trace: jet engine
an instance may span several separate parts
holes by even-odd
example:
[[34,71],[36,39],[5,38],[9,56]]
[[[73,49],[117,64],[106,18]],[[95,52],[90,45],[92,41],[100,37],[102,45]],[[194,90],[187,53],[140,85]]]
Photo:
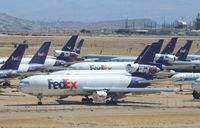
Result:
[[104,102],[108,97],[107,92],[105,91],[98,91],[94,92],[92,96],[93,96],[93,100],[96,102]]
[[134,65],[128,64],[126,67],[126,71],[131,74],[132,73],[136,72],[138,70],[139,66],[139,64],[132,64]]
[[134,65],[128,64],[126,67],[126,71],[131,74],[134,73],[142,73],[150,75],[153,75],[160,71],[160,69],[158,67],[149,65],[139,64],[132,64]]
[[159,62],[157,63],[166,63],[171,64],[177,60],[179,58],[174,55],[173,55],[165,54],[167,55],[163,54],[156,54],[154,60],[157,61]]
[[77,53],[68,51],[55,50],[54,52],[54,56],[57,57],[76,57],[79,55]]

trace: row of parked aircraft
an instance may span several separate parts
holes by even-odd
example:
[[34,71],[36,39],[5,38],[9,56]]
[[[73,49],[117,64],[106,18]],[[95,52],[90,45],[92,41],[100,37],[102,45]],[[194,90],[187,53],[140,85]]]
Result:
[[0,60],[0,75],[1,83],[3,83],[3,86],[8,86],[10,85],[9,80],[14,77],[14,78],[18,76],[24,76],[31,75],[36,71],[42,71],[43,69],[47,69],[52,67],[55,66],[63,66],[67,64],[69,64],[74,61],[78,61],[77,57],[80,52],[84,40],[82,38],[76,48],[73,47],[75,47],[75,43],[79,35],[75,35],[70,38],[70,39],[62,49],[63,50],[55,50],[54,52],[54,56],[47,56],[51,43],[52,42],[44,42],[37,52],[32,56],[23,57],[24,54],[27,47],[27,45],[25,44],[19,44],[19,45],[11,55],[10,57],[1,57]]
[[[151,83],[157,81],[160,76],[171,77],[177,80],[188,80],[182,76],[189,73],[178,73],[181,72],[191,72],[186,76],[190,77],[200,70],[199,66],[200,60],[196,60],[200,55],[188,55],[190,49],[192,44],[192,40],[187,40],[185,44],[174,54],[174,50],[178,38],[172,38],[165,48],[161,51],[164,40],[160,40],[151,44],[146,46],[139,56],[135,57],[106,55],[92,55],[80,56],[80,51],[84,40],[81,39],[76,49],[74,49],[78,36],[79,35],[73,35],[63,48],[62,50],[54,50],[54,56],[47,56],[51,42],[45,42],[33,57],[23,58],[22,57],[26,48],[23,44],[20,44],[9,58],[1,58],[3,65],[0,70],[0,78],[5,82],[10,78],[18,76],[27,71],[33,71],[50,68],[54,66],[61,66],[71,64],[70,66],[60,68],[66,70],[57,71],[52,73],[39,75],[33,75],[21,80],[18,87],[19,91],[32,95],[37,96],[39,105],[43,104],[41,99],[45,96],[57,96],[61,98],[78,95],[83,96],[82,102],[87,103],[101,102],[112,103],[117,103],[118,99],[125,97],[127,93],[131,93],[135,94],[140,93],[150,93],[171,92],[178,91],[173,88],[155,88],[151,87]],[[193,85],[193,97],[198,99],[200,96],[200,88],[197,84],[200,80],[196,80]],[[98,61],[103,61],[101,62],[78,62],[86,60],[86,59]],[[20,64],[28,66],[21,66],[26,69],[20,69]],[[50,60],[54,60],[55,63],[49,63]],[[169,79],[161,79],[165,81]],[[115,62],[120,61],[122,62]]]

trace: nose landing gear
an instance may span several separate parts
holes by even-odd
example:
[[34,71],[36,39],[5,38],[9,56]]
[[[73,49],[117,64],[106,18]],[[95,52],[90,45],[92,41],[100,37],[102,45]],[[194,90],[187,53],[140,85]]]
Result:
[[82,103],[87,104],[92,104],[93,103],[93,99],[88,97],[89,96],[85,96],[85,98],[82,98],[81,102],[82,100]]
[[43,96],[40,92],[37,96],[37,97],[39,101],[38,100],[38,105],[42,105],[42,100]]
[[198,92],[194,90],[192,94],[194,99],[199,99],[200,98],[200,94]]

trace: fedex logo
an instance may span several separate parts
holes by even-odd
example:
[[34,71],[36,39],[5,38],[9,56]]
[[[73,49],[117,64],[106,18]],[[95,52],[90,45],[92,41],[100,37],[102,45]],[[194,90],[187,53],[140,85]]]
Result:
[[110,67],[106,65],[102,65],[99,67],[92,65],[90,65],[90,70],[112,70],[112,67]]
[[12,56],[11,59],[13,61],[20,61],[22,59],[18,56],[16,57]]
[[48,89],[77,89],[77,85],[76,87],[77,82],[75,81],[71,81],[68,79],[64,79],[60,81],[57,81],[52,79],[48,79]]
[[182,49],[181,48],[180,53],[185,53],[186,51],[186,49]]
[[72,49],[71,46],[67,46],[67,49],[70,50]]
[[40,57],[45,56],[47,56],[47,54],[43,52],[39,53],[41,52],[38,52],[38,56],[42,56]]

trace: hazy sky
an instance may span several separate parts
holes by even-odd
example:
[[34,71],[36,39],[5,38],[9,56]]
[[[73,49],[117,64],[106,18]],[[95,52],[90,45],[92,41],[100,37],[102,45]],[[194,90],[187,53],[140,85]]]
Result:
[[189,21],[193,20],[196,16],[199,11],[200,13],[200,0],[0,0],[0,12],[6,13],[10,15],[22,18],[33,20],[37,20],[54,21],[58,20],[75,21],[99,21],[106,20],[125,19],[126,17],[133,18],[150,18],[154,19],[159,22],[162,22],[165,16],[166,21],[172,21],[183,16],[185,20]]

